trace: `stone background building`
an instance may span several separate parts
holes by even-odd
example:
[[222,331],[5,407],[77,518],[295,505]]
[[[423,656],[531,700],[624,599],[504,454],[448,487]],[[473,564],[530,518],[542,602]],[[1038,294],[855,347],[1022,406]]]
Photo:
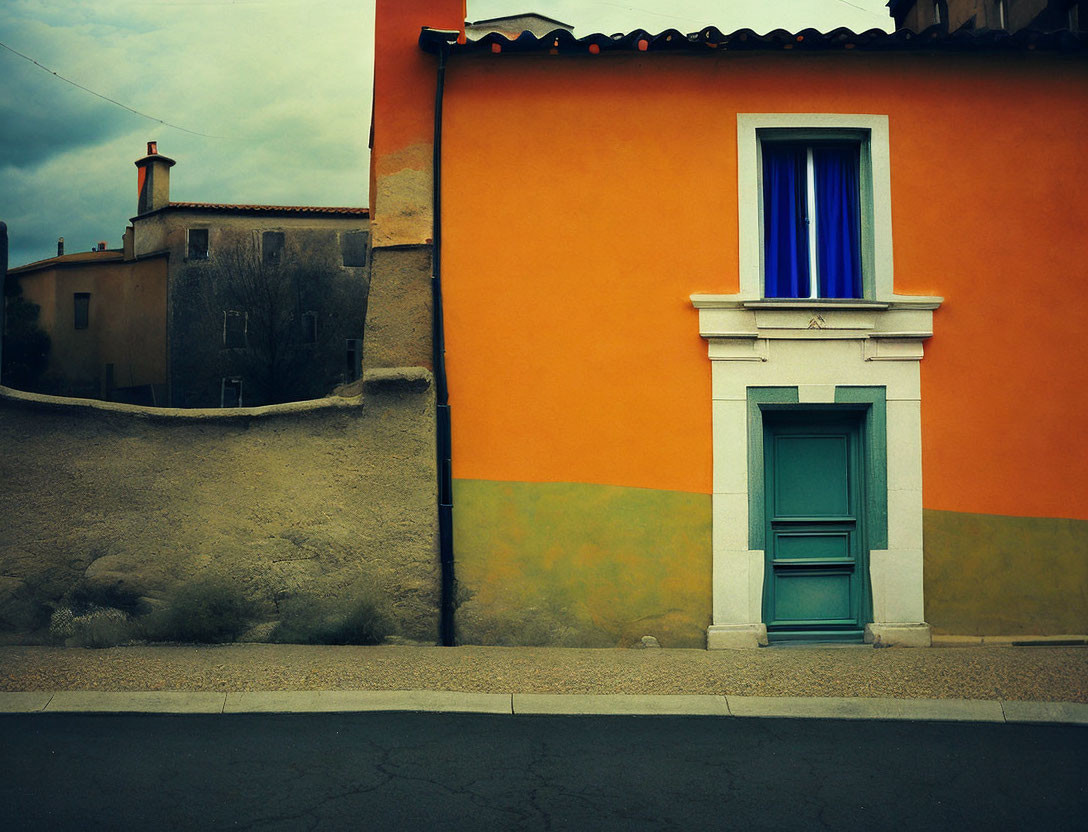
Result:
[[1051,31],[1065,29],[1075,32],[1080,31],[1088,11],[1088,3],[1083,0],[890,0],[887,4],[898,29],[906,28],[918,32],[935,25],[949,31],[955,31],[963,27],[970,29],[997,29],[1015,32],[1024,29]]
[[369,213],[367,208],[219,204],[170,201],[170,169],[175,163],[149,142],[148,155],[138,160],[138,213],[125,233],[121,249],[66,254],[10,270],[11,277],[20,281],[25,300],[41,306],[39,322],[52,341],[48,369],[34,389],[42,392],[173,407],[210,407],[254,405],[319,398],[360,377],[368,289]]

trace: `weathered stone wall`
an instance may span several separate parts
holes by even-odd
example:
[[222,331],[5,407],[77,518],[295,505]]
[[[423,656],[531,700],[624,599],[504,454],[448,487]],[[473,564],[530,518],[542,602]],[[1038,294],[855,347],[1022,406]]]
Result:
[[366,367],[387,367],[418,366],[430,368],[432,363],[432,248],[428,246],[400,246],[373,249],[365,336],[363,350]]
[[[169,331],[171,404],[176,407],[219,407],[223,377],[241,378],[245,406],[310,399],[327,395],[336,385],[350,380],[346,362],[346,341],[363,339],[368,289],[365,242],[362,253],[350,251],[352,236],[367,235],[366,219],[352,218],[285,222],[281,218],[201,216],[178,212],[168,218],[167,241],[171,249]],[[191,227],[208,228],[210,240],[208,260],[186,260],[185,231]],[[246,345],[231,349],[224,341],[224,314],[229,309],[246,317]],[[284,246],[278,266],[262,262],[262,232],[277,231],[284,235]],[[304,343],[300,317],[307,312],[315,314],[314,342]]]
[[29,597],[57,599],[81,578],[125,584],[154,600],[179,582],[213,572],[238,583],[274,619],[277,601],[300,590],[320,596],[341,596],[360,586],[375,586],[386,598],[404,637],[436,641],[439,580],[436,535],[433,392],[425,370],[417,370],[414,377],[387,379],[363,396],[232,411],[167,410],[40,396],[0,388],[0,627],[20,629]]

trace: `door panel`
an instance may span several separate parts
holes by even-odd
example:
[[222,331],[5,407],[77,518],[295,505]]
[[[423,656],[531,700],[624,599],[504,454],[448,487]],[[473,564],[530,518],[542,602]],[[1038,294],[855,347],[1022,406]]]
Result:
[[860,640],[862,635],[865,586],[864,527],[861,511],[864,490],[859,420],[827,413],[767,412],[764,423],[766,541],[767,551],[764,615],[770,639]]
[[852,621],[851,575],[845,571],[811,570],[779,570],[775,576],[775,620],[780,623],[808,624],[817,622],[821,625],[847,623]]
[[824,561],[830,559],[852,560],[849,533],[844,531],[834,532],[791,532],[775,532],[775,538],[773,542],[775,553],[774,564],[781,564],[792,561],[805,561],[813,559]]
[[849,484],[847,475],[848,445],[844,436],[806,436],[776,435],[773,450],[778,465],[775,496],[776,514],[780,517],[811,517],[824,515],[841,516],[849,513]]

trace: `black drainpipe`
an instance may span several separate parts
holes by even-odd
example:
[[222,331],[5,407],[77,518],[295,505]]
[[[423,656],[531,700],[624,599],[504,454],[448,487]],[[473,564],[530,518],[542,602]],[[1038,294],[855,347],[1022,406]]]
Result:
[[446,61],[450,47],[447,42],[439,48],[435,102],[433,155],[433,182],[432,323],[433,362],[435,378],[436,404],[437,485],[441,578],[440,617],[440,638],[442,646],[454,646],[456,642],[454,614],[455,610],[455,582],[452,511],[451,422],[446,369],[441,281],[441,150],[443,99]]
[[[6,223],[0,221],[0,368],[2,368],[3,360],[3,337],[5,333],[6,317],[7,276],[8,260],[8,232]],[[2,371],[0,371],[0,384],[3,384]]]

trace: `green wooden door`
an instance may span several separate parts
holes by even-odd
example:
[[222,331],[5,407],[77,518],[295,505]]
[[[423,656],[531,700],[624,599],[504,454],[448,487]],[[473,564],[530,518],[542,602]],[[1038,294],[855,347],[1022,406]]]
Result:
[[867,612],[867,564],[863,519],[864,491],[860,421],[833,414],[768,412],[764,424],[766,548],[764,619],[771,640],[861,641]]

